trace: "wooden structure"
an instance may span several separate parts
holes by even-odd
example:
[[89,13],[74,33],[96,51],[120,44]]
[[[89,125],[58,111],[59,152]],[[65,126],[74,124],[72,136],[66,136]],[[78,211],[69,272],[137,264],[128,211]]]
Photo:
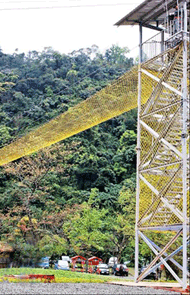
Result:
[[77,255],[79,256],[75,256],[71,258],[72,267],[72,271],[79,271],[84,272],[85,270],[84,265],[85,265],[87,260],[83,256]]
[[94,256],[88,259],[88,265],[91,266],[95,266],[99,264],[100,263],[102,263],[102,259]]

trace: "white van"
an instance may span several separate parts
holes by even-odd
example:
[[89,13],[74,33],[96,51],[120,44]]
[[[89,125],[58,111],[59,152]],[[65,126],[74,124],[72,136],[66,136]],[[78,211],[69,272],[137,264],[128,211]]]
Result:
[[71,260],[69,256],[63,256],[61,257],[62,261],[68,261],[66,262],[71,263]]
[[109,259],[108,266],[111,267],[112,267],[116,264],[118,264],[118,258],[116,257],[110,257]]
[[56,264],[55,262],[54,269],[65,270],[69,270],[69,265],[67,261],[59,260],[58,260]]

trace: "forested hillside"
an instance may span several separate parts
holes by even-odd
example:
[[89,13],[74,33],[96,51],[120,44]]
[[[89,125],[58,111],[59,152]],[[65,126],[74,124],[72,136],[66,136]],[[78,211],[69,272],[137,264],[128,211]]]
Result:
[[[128,113],[108,121],[50,147],[0,168],[0,224],[1,240],[10,243],[15,249],[14,259],[20,262],[27,259],[35,261],[44,256],[67,254],[72,256],[79,254],[86,256],[97,255],[107,261],[108,257],[115,255],[126,260],[133,260],[134,256],[135,187],[136,145],[136,109]],[[99,52],[98,47],[94,45],[90,48],[75,51],[67,55],[58,53],[51,48],[45,48],[43,52],[31,51],[27,55],[15,52],[11,55],[0,52],[0,147],[4,146],[24,134],[72,107],[104,87],[131,68],[134,60],[126,57],[127,49],[114,45],[103,54]],[[142,253],[149,255],[142,247]]]

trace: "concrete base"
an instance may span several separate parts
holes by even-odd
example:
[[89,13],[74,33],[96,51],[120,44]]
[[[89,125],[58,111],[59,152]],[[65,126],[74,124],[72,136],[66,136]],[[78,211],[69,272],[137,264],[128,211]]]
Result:
[[110,282],[108,283],[115,284],[128,286],[145,287],[163,287],[170,288],[174,287],[177,288],[181,288],[181,285],[178,283],[173,283],[157,282],[145,282],[145,281],[137,283],[133,282],[125,281],[113,281],[115,282]]

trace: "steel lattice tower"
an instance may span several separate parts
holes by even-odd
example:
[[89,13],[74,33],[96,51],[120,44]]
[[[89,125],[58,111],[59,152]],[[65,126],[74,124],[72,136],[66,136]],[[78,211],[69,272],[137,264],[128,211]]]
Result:
[[[187,285],[188,272],[187,267],[187,247],[189,243],[188,231],[189,227],[189,182],[190,178],[189,161],[189,90],[189,44],[187,7],[189,1],[180,1],[177,18],[168,23],[168,15],[179,1],[146,1],[115,25],[139,24],[140,32],[138,83],[138,112],[137,157],[136,221],[135,278],[137,283],[153,271],[163,265],[180,284],[185,289]],[[154,257],[145,270],[139,275],[139,243],[143,242],[152,250]],[[142,38],[142,26],[156,29],[161,32],[154,38],[143,43]],[[146,104],[142,104],[142,97],[149,92],[149,98]],[[152,26],[153,19],[157,19],[156,27]],[[162,18],[162,27],[157,26]],[[159,241],[159,234],[163,240]]]

